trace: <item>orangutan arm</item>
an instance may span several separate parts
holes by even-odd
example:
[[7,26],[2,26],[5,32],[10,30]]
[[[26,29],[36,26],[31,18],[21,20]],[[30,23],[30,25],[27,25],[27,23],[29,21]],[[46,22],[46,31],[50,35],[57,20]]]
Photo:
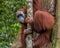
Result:
[[25,28],[26,30],[26,25],[23,25],[22,23],[21,32],[21,39],[22,47],[25,48],[26,46],[26,40],[25,42],[26,35],[24,33]]

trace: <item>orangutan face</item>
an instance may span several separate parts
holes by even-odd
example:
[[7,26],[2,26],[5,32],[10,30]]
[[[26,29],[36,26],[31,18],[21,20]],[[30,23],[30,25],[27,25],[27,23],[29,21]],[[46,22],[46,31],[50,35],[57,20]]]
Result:
[[20,23],[24,23],[25,15],[26,14],[22,11],[17,11],[16,14],[17,18]]

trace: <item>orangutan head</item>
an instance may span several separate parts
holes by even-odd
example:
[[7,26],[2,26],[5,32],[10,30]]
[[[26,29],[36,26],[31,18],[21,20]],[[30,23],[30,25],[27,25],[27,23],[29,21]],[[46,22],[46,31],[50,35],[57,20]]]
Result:
[[25,9],[23,8],[21,9],[19,9],[16,13],[17,18],[20,23],[24,23],[24,21],[26,16],[25,12],[26,13]]

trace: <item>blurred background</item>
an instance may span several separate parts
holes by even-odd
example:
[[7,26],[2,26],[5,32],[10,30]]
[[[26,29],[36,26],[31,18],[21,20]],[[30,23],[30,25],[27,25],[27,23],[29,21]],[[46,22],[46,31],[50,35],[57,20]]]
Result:
[[20,31],[20,27],[21,27],[17,20],[16,21],[16,17],[15,14],[18,9],[24,7],[25,5],[25,0],[0,0],[0,48],[9,48],[10,46],[11,44],[12,46],[12,43],[16,37],[19,31]]

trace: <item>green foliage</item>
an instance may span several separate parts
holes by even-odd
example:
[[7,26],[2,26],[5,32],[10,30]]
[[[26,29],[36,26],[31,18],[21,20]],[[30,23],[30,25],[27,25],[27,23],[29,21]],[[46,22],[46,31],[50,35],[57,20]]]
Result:
[[57,39],[56,38],[57,26],[57,22],[56,22],[53,28],[52,35],[52,40],[53,48],[56,48],[56,43]]
[[16,19],[15,12],[20,8],[24,7],[25,5],[25,0],[0,0],[0,48],[9,48],[10,44],[11,46],[14,39],[15,39],[17,34],[20,29],[20,26]]

